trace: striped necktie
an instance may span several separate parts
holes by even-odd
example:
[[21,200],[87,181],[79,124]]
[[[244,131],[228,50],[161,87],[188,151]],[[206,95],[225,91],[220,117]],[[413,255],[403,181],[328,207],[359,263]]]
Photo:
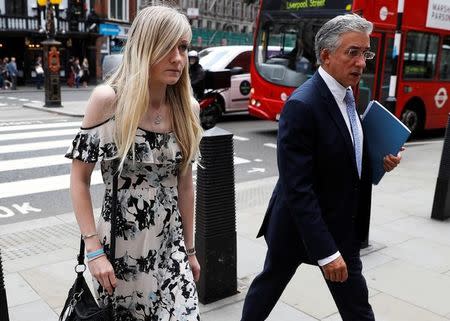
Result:
[[346,108],[350,123],[353,140],[355,156],[358,173],[361,178],[362,160],[362,139],[359,132],[357,122],[358,122],[357,117],[355,101],[351,90],[347,88],[346,94],[344,100],[346,104]]

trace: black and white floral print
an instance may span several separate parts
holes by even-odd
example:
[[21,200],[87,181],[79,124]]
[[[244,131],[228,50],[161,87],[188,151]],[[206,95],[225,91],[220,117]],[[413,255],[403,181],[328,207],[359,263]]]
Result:
[[[119,176],[116,252],[115,271],[118,283],[115,293],[118,321],[184,321],[199,320],[198,300],[196,288],[187,258],[183,235],[181,218],[178,208],[177,177],[182,156],[174,133],[156,133],[137,128],[135,146],[135,162],[130,151]],[[101,215],[97,224],[97,230],[106,252],[109,253],[112,181],[117,155],[117,149],[113,141],[114,118],[92,128],[81,128],[65,156],[72,159],[76,159],[89,163],[100,161],[102,176],[106,187]],[[103,299],[107,293],[95,279],[94,284],[99,300]]]

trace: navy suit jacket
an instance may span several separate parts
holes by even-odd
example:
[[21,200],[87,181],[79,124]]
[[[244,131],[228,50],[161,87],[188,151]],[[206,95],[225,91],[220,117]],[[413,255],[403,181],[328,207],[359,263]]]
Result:
[[[277,153],[279,178],[268,206],[258,237],[265,235],[266,239],[277,238],[277,235],[266,235],[270,233],[283,233],[281,226],[295,225],[295,231],[298,235],[299,243],[282,245],[301,252],[302,262],[317,264],[317,260],[325,258],[335,253],[351,238],[363,241],[367,237],[370,219],[371,185],[370,167],[364,141],[363,146],[363,166],[361,180],[358,176],[352,139],[341,112],[331,92],[317,71],[313,77],[295,90],[285,104],[279,122]],[[270,224],[274,224],[277,228],[270,228]]]

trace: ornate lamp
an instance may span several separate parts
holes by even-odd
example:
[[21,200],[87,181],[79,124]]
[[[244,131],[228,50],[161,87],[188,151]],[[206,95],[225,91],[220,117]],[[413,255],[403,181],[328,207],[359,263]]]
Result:
[[61,92],[59,71],[60,67],[59,47],[61,43],[55,40],[56,31],[54,17],[55,6],[57,10],[61,0],[38,0],[38,6],[45,2],[46,8],[46,20],[45,27],[47,36],[46,40],[42,42],[44,52],[43,63],[44,61],[45,79],[45,102],[44,107],[62,107],[61,102]]

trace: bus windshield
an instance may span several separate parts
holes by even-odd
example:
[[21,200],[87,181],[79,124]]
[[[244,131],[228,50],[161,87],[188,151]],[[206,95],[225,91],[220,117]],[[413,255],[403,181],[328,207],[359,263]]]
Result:
[[[269,20],[261,22],[257,42],[258,49],[255,53],[255,60],[256,68],[262,77],[269,82],[280,85],[290,87],[297,87],[309,78],[317,68],[316,59],[314,48],[314,38],[317,31],[325,21],[324,19],[310,18],[304,17],[300,19],[294,19],[279,21]],[[266,49],[270,46],[275,46],[280,48],[279,53],[274,53]]]

